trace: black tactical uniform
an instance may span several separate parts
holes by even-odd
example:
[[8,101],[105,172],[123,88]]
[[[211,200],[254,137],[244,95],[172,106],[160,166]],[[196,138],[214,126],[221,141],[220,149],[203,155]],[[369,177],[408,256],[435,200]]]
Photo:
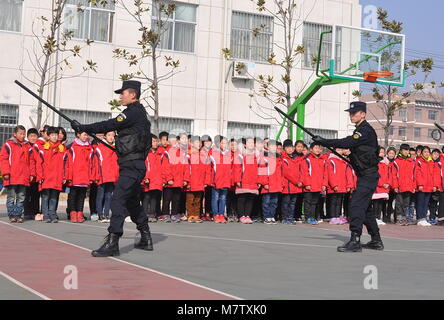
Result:
[[[90,133],[105,133],[111,131],[117,131],[116,142],[116,151],[118,156],[119,170],[119,178],[116,183],[111,202],[111,209],[112,213],[110,225],[108,229],[109,234],[105,240],[104,245],[99,249],[92,252],[93,256],[108,256],[119,255],[118,242],[119,237],[123,235],[123,227],[125,218],[129,215],[141,233],[141,241],[136,244],[136,248],[148,250],[152,250],[152,242],[149,229],[147,216],[144,212],[139,200],[140,188],[140,184],[146,173],[145,159],[151,146],[151,141],[150,124],[144,107],[137,101],[127,106],[127,108],[115,118],[109,120],[87,125],[81,125],[73,126],[75,130]],[[114,91],[119,94],[126,89],[130,88],[135,89],[140,93],[140,82],[136,81],[124,81],[122,89]]]
[[[378,149],[377,135],[374,128],[365,120],[358,125],[351,136],[341,139],[323,139],[318,137],[314,138],[326,147],[346,148],[351,150],[350,161],[357,175],[357,185],[356,189],[353,193],[349,204],[350,230],[352,233],[352,237],[349,243],[344,246],[338,247],[338,251],[342,252],[349,251],[361,251],[360,237],[362,233],[362,228],[364,223],[373,240],[362,247],[372,249],[383,250],[383,245],[379,233],[379,228],[377,224],[375,215],[371,207],[372,196],[376,189],[379,180],[378,167],[379,162],[377,153]],[[353,102],[347,111],[353,113],[360,111],[366,112],[366,104],[363,102]]]

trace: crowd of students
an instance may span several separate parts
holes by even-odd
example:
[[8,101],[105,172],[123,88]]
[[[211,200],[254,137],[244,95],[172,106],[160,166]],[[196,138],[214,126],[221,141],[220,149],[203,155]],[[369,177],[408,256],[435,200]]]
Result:
[[[324,221],[334,225],[347,223],[349,200],[356,186],[357,176],[349,163],[315,143],[308,146],[302,141],[287,140],[283,142],[255,137],[231,139],[218,135],[213,140],[207,135],[200,137],[183,133],[178,136],[162,132],[159,137],[152,135],[152,146],[146,158],[146,175],[141,184],[141,202],[150,222],[194,222],[212,221],[216,223],[237,222],[248,225],[254,222],[294,224],[303,223],[314,225]],[[33,128],[26,132],[24,126],[17,126],[11,139],[6,141],[0,152],[0,167],[7,194],[7,211],[11,222],[22,222],[26,219],[44,220],[49,223],[58,221],[57,209],[60,192],[68,192],[67,211],[69,221],[85,222],[84,203],[89,192],[90,219],[109,223],[111,198],[119,173],[116,154],[101,143],[91,142],[87,133],[77,131],[75,140],[67,145],[65,129],[46,126],[39,132]],[[379,149],[379,182],[369,209],[374,211],[379,224],[393,223],[424,226],[444,224],[444,155],[437,149],[431,150],[426,146],[418,146],[414,149],[404,143],[400,148]],[[98,137],[105,143],[114,146],[115,132],[108,132]],[[336,152],[344,157],[349,156],[350,150],[337,148]]]

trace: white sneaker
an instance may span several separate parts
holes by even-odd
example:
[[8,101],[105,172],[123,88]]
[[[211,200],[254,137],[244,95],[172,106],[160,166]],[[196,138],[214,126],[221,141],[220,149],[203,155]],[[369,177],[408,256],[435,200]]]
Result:
[[125,218],[125,222],[132,222],[131,217],[130,218],[129,216]]
[[381,220],[377,219],[376,220],[378,225],[386,225],[386,223]]
[[416,224],[419,226],[428,227],[432,226],[431,224],[424,219],[422,220],[421,220]]
[[318,223],[322,223],[325,222],[321,219],[317,220]]
[[276,218],[271,218],[271,223],[273,224],[277,224],[276,220],[274,219]]

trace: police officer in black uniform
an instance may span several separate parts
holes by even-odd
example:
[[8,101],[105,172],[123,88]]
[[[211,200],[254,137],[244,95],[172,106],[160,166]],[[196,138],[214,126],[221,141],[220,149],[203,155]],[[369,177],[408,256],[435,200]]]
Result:
[[[362,247],[370,249],[379,250],[384,250],[383,243],[381,239],[375,215],[371,207],[371,200],[377,186],[379,178],[378,169],[378,149],[377,134],[371,125],[365,120],[366,114],[366,103],[362,102],[352,102],[349,109],[344,111],[349,112],[351,121],[356,125],[353,135],[342,139],[324,139],[320,137],[314,137],[314,140],[327,147],[331,147],[346,148],[351,150],[350,161],[357,175],[357,188],[353,193],[349,205],[349,214],[351,237],[350,241],[342,246],[338,247],[338,252],[362,252]],[[371,236],[371,241],[361,246],[360,238],[362,231],[363,223]]]
[[153,245],[149,228],[147,215],[143,211],[139,198],[140,190],[140,184],[146,173],[145,159],[151,146],[150,124],[144,107],[139,103],[141,83],[137,81],[124,81],[121,89],[115,91],[116,94],[120,94],[120,103],[127,108],[115,118],[109,120],[87,125],[83,125],[73,121],[72,128],[77,131],[91,133],[103,133],[111,131],[117,131],[116,144],[116,151],[118,156],[119,170],[119,178],[116,183],[111,202],[111,209],[112,213],[110,225],[108,229],[109,234],[105,239],[104,243],[99,249],[92,251],[92,256],[97,257],[116,256],[120,255],[118,242],[123,233],[123,227],[126,216],[130,215],[131,219],[136,225],[141,234],[141,240],[135,244],[135,248],[152,251]]

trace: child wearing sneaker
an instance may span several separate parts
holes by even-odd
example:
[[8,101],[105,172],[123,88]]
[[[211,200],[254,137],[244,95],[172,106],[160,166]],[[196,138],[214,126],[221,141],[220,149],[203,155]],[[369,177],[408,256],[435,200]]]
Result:
[[390,177],[389,173],[390,167],[390,163],[385,156],[385,150],[383,147],[379,147],[379,157],[378,172],[380,176],[376,190],[372,197],[372,208],[376,218],[378,225],[385,225],[385,221],[387,220],[387,201],[389,197],[390,185]]
[[302,181],[304,188],[304,212],[306,219],[306,223],[314,225],[319,224],[315,217],[316,213],[316,208],[322,191],[326,191],[326,187],[324,184],[324,168],[325,164],[321,155],[323,148],[318,142],[313,142],[310,146],[310,153],[301,163],[301,171]]
[[260,159],[259,166],[259,181],[262,186],[261,190],[262,198],[262,208],[265,224],[276,224],[275,217],[279,196],[282,191],[282,186],[283,182],[281,156],[275,153],[277,148],[275,140],[268,140],[268,150],[264,152],[264,157]]
[[435,180],[433,176],[434,172],[434,161],[432,160],[429,147],[425,146],[422,150],[420,156],[416,158],[415,178],[417,191],[417,194],[415,206],[417,217],[417,226],[432,226],[427,220],[427,214],[428,206],[430,199],[432,193],[437,191],[437,187],[435,184],[436,178]]
[[410,154],[410,146],[407,144],[402,144],[398,155],[393,164],[392,178],[393,188],[396,194],[395,214],[403,218],[398,222],[402,225],[412,224],[412,219],[407,220],[407,209],[410,203],[410,199],[415,191],[416,186],[415,177],[415,163]]
[[295,223],[294,213],[297,195],[302,193],[302,185],[300,167],[301,162],[294,152],[294,147],[292,141],[288,139],[284,141],[283,145],[282,162],[283,185],[282,192],[281,212],[282,216],[282,223],[287,224]]

